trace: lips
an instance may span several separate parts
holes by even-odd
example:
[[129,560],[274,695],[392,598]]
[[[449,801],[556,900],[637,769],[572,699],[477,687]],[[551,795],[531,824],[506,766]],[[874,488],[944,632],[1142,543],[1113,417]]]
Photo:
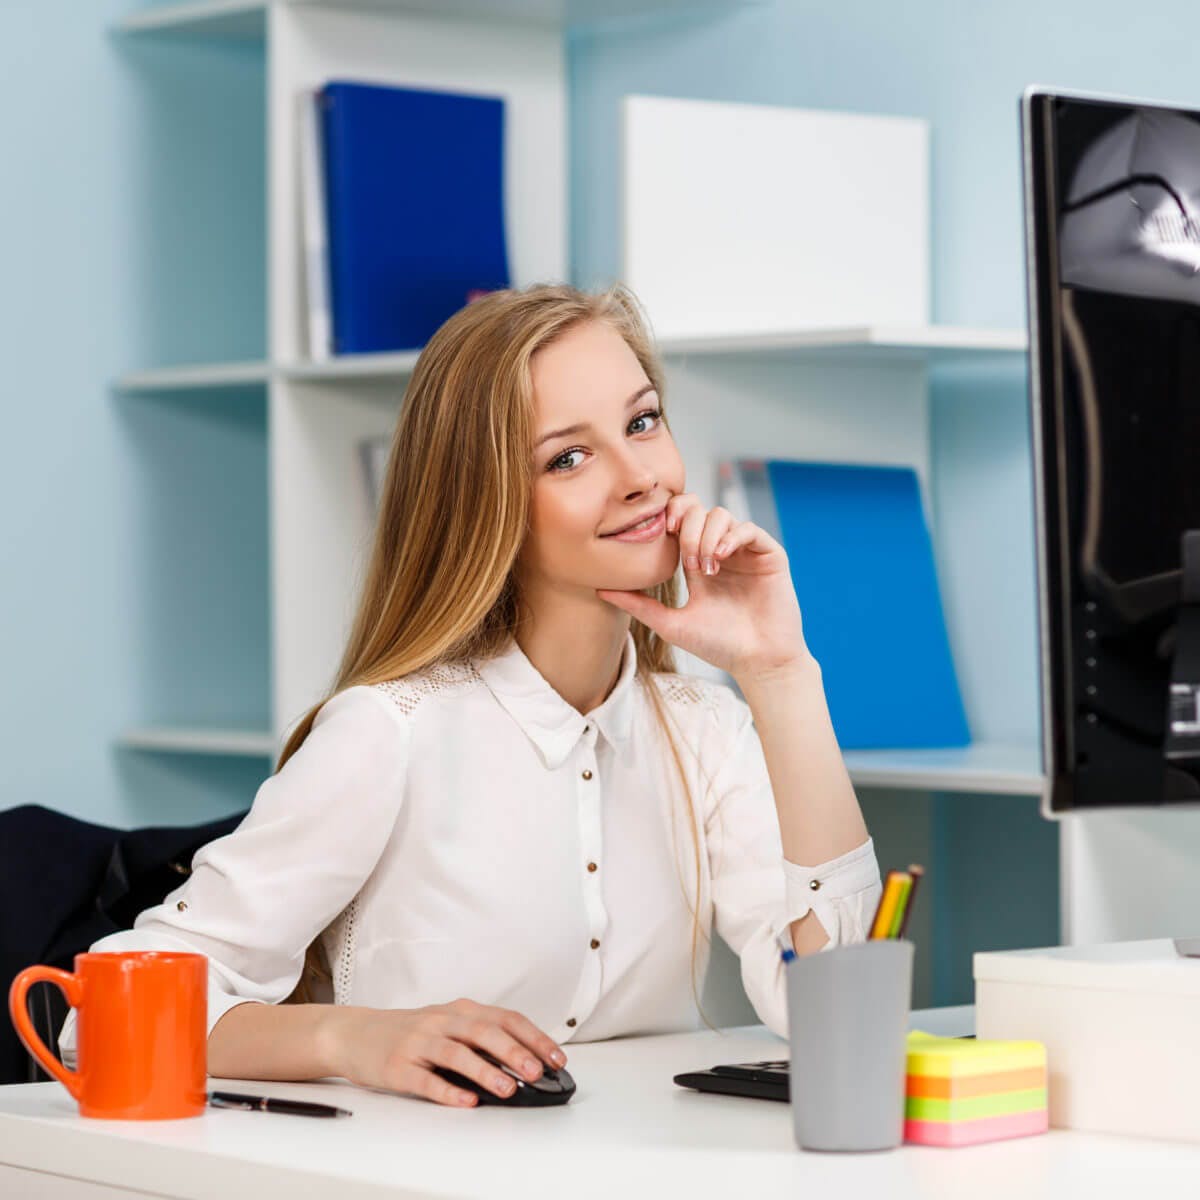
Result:
[[665,511],[665,505],[659,508],[651,511],[643,515],[620,529],[615,530],[601,536],[611,537],[628,532],[635,527],[644,523],[651,523]]

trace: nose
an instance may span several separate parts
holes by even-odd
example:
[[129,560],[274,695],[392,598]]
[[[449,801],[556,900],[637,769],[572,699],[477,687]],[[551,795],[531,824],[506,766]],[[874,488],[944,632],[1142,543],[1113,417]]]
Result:
[[637,486],[630,490],[625,492],[625,501],[634,500],[642,495],[650,493],[654,491],[656,484],[656,480],[654,474],[648,471],[643,473],[642,477],[637,482]]
[[620,478],[619,487],[623,489],[624,500],[635,500],[640,496],[654,491],[657,484],[657,476],[650,463],[643,460],[634,449],[630,449],[624,456],[623,469]]

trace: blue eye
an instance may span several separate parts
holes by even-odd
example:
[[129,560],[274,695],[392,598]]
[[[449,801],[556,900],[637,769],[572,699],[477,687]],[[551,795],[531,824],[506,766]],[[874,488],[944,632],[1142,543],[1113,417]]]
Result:
[[[647,418],[651,418],[657,421],[661,421],[661,410],[657,408],[652,408],[638,414],[630,424],[632,425]],[[645,430],[639,430],[636,432],[645,432]]]
[[568,466],[560,466],[564,460],[569,459],[572,455],[582,453],[582,450],[572,449],[564,452],[553,460],[548,465],[548,470],[557,471],[572,469]]
[[[575,469],[577,465],[571,465],[569,461],[573,455],[585,453],[581,448],[571,448],[562,452],[547,464],[547,471],[553,473],[565,473]],[[662,414],[660,408],[651,408],[639,413],[630,421],[628,430],[636,435],[652,431],[657,426],[651,426],[650,429],[634,427],[648,419],[661,423]]]

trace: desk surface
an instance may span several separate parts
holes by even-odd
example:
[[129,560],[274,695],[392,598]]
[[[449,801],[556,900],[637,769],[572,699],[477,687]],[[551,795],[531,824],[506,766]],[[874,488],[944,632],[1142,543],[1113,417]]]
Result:
[[[532,1194],[631,1199],[652,1195],[699,1197],[952,1198],[1101,1196],[1138,1194],[1152,1176],[1154,1196],[1195,1195],[1200,1191],[1200,1146],[1052,1130],[1044,1135],[956,1150],[907,1145],[890,1152],[853,1155],[800,1152],[794,1144],[789,1106],[777,1102],[697,1093],[672,1084],[673,1074],[719,1063],[778,1057],[783,1043],[760,1025],[732,1029],[567,1045],[578,1092],[567,1106],[523,1111],[488,1106],[462,1110],[333,1081],[261,1084],[270,1094],[327,1101],[352,1109],[355,1116],[337,1121],[211,1109],[198,1118],[160,1123],[81,1119],[66,1090],[55,1082],[0,1087],[0,1195],[28,1197],[107,1197],[135,1193],[187,1198],[302,1197],[527,1197]],[[969,1032],[974,1014],[969,1007],[913,1013],[913,1025],[937,1033]]]

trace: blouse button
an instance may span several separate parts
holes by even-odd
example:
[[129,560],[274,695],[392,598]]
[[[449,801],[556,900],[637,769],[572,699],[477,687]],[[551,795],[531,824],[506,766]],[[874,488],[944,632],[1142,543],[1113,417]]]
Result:
[[182,912],[186,910],[188,906],[186,902],[182,900],[177,902],[177,911]]
[[590,769],[585,769],[582,773],[582,778],[585,780],[590,780],[592,777],[592,773]]
[[811,880],[809,885],[811,890],[816,891],[820,889],[821,885],[820,881],[816,879]]
[[576,1019],[572,1017],[565,1022],[568,1027],[575,1027],[577,1023]]
[[599,940],[593,938],[590,943],[590,947],[593,949],[597,949],[600,945]]
[[587,865],[587,870],[590,872],[595,872],[597,869],[597,864],[594,862],[589,862]]

